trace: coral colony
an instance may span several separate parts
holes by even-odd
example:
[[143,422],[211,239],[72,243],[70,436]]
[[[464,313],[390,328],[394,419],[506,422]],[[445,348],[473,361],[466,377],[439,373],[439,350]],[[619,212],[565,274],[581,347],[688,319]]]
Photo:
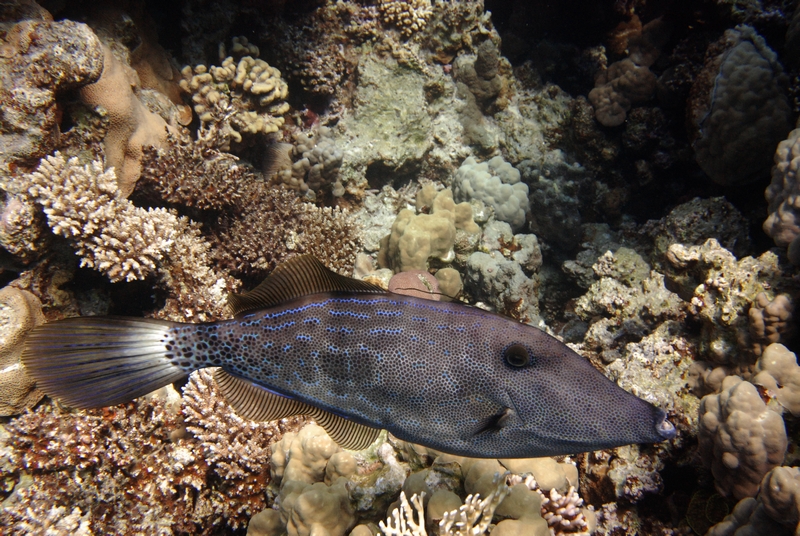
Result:
[[[790,3],[703,0],[692,5],[624,2],[322,0],[225,2],[44,2],[12,0],[0,6],[0,530],[12,535],[194,534],[267,536],[668,535],[794,534],[800,530],[800,470],[796,453],[800,428],[800,370],[794,305],[800,295],[800,129],[796,129],[800,88],[800,10]],[[67,318],[112,315],[191,323],[229,320],[228,294],[250,291],[281,266],[310,254],[337,273],[444,308],[461,303],[540,328],[569,346],[575,357],[660,412],[675,428],[660,441],[540,458],[461,457],[382,432],[363,450],[346,450],[320,414],[289,416],[270,421],[249,419],[229,403],[219,369],[202,369],[177,382],[123,404],[80,410],[46,394],[53,381],[36,383],[27,348],[45,326]],[[568,430],[570,411],[592,403],[576,380],[575,387],[538,393],[541,405],[563,409],[560,431]],[[490,435],[507,423],[502,413],[479,425]],[[427,381],[410,363],[403,376]]]

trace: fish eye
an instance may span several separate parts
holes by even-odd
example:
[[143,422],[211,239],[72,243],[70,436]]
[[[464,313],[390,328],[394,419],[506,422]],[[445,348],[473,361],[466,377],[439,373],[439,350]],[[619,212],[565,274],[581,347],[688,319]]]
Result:
[[518,368],[527,366],[530,362],[530,356],[528,350],[524,345],[517,343],[507,346],[503,351],[503,356],[507,364],[512,367]]

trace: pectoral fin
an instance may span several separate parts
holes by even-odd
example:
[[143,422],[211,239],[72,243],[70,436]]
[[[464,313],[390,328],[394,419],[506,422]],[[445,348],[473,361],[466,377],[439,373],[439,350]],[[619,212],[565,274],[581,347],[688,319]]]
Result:
[[254,383],[232,375],[219,368],[214,374],[214,378],[224,397],[240,417],[258,421],[271,421],[295,415],[307,415],[314,419],[328,434],[333,440],[343,448],[351,450],[363,450],[376,440],[381,430],[360,424],[297,400],[276,394]]
[[495,414],[490,416],[480,423],[473,435],[473,437],[481,434],[497,432],[506,426],[508,426],[516,416],[516,412],[512,408],[505,407]]

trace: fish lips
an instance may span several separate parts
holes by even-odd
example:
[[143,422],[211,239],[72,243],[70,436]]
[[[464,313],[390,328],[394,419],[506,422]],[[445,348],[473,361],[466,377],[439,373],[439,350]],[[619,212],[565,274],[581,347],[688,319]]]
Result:
[[667,420],[667,414],[663,409],[657,408],[656,415],[656,421],[655,425],[657,433],[661,436],[662,440],[672,440],[676,435],[677,431],[674,425]]

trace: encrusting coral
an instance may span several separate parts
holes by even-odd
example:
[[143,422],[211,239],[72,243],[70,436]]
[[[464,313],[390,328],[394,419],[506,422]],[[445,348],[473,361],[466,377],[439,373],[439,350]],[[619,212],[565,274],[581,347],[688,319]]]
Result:
[[0,289],[0,417],[21,413],[25,408],[33,407],[45,394],[35,388],[35,382],[27,376],[20,362],[24,339],[30,330],[43,323],[45,319],[42,310],[42,305],[38,298],[29,292],[10,286]]
[[0,102],[3,110],[3,131],[0,135],[0,163],[5,174],[9,172],[9,164],[22,165],[24,169],[35,165],[38,160],[55,149],[60,135],[60,114],[56,98],[65,92],[96,81],[103,70],[103,50],[99,40],[89,27],[81,23],[70,21],[53,21],[49,13],[40,8],[40,20],[21,20],[4,34],[0,49]]

